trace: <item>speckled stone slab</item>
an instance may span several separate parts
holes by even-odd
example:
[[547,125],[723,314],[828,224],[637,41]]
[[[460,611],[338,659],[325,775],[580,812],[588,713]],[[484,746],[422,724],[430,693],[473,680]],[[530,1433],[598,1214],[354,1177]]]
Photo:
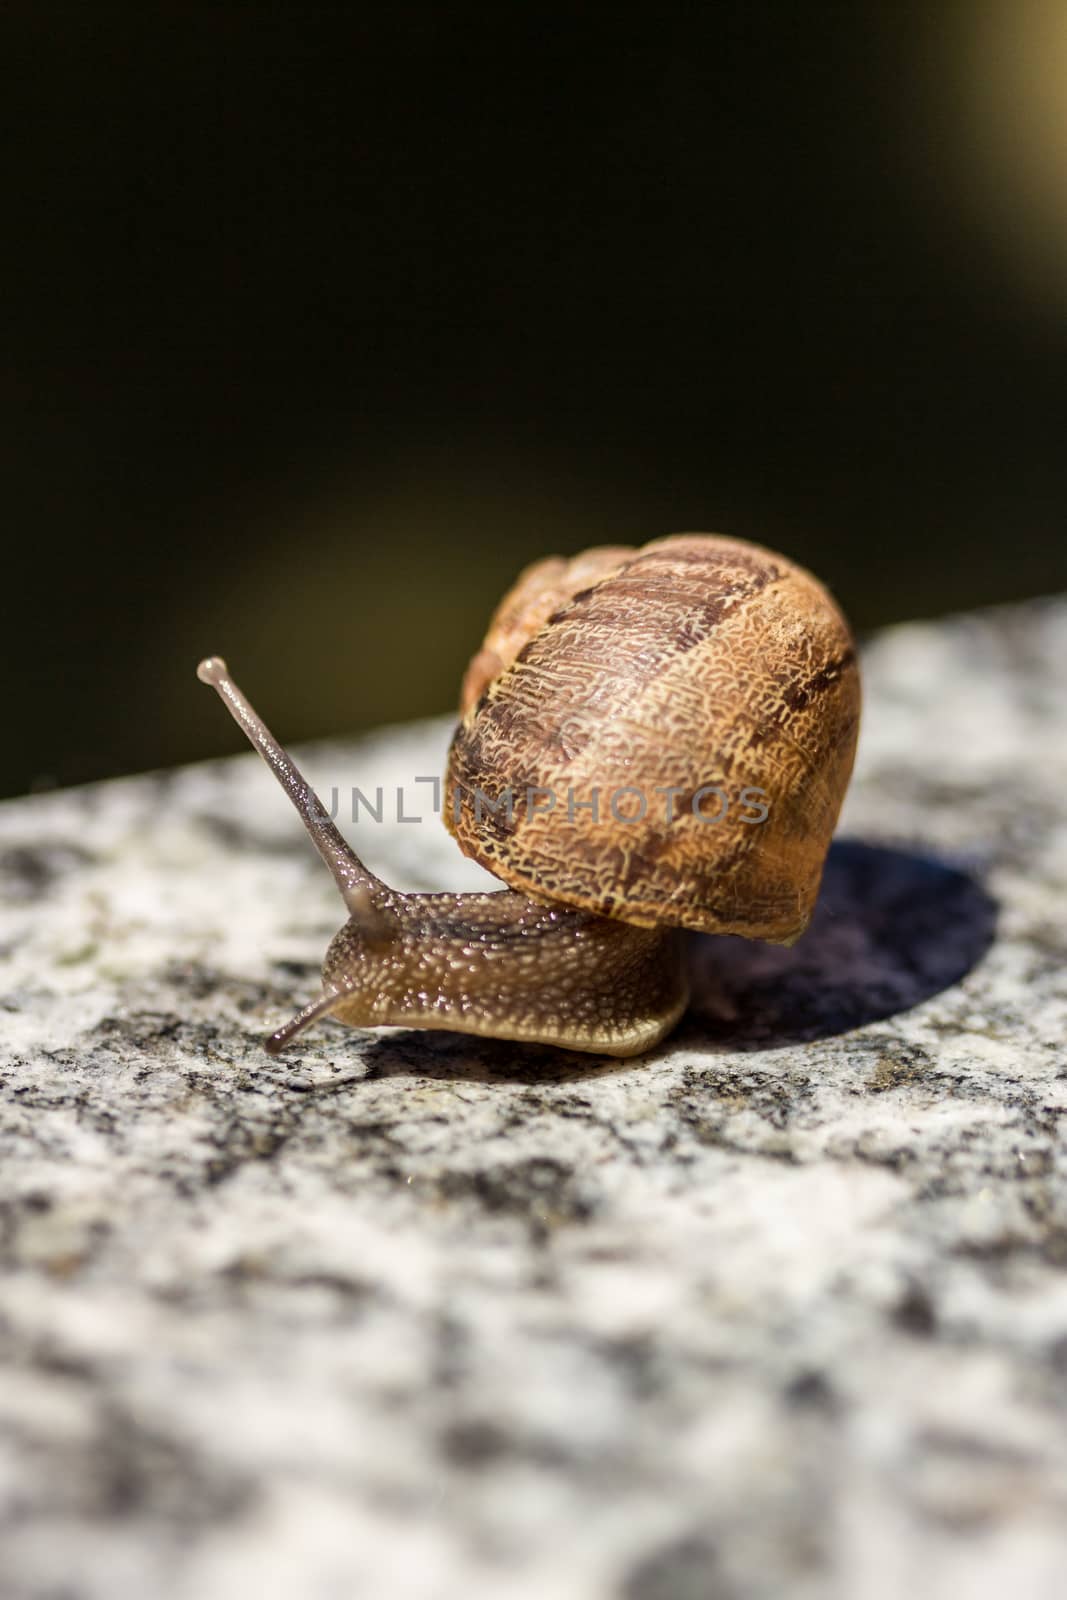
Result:
[[[1067,1570],[1067,600],[891,629],[865,651],[866,716],[859,765],[813,929],[792,951],[711,938],[695,944],[696,1004],[675,1037],[643,1061],[623,1063],[429,1033],[358,1034],[324,1022],[280,1059],[264,1055],[260,1038],[316,992],[317,965],[342,909],[287,804],[254,756],[21,801],[0,808],[2,991],[0,1182],[0,1591],[7,1600],[496,1600],[1063,1599]],[[352,788],[383,789],[383,820],[349,828],[372,866],[402,887],[457,888],[486,881],[455,853],[418,778],[440,772],[449,725],[434,722],[306,752],[306,769],[347,822]],[[189,669],[189,718],[224,715]]]

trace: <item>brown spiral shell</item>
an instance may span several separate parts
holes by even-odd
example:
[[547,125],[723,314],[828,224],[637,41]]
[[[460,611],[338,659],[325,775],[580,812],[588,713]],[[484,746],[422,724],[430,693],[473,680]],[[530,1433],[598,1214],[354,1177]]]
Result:
[[603,546],[566,562],[554,557],[527,569],[500,605],[464,683],[462,714],[449,755],[447,824],[464,850],[515,890],[642,926],[672,925],[790,943],[804,931],[814,907],[827,850],[851,773],[859,725],[861,687],[848,623],[813,575],[768,548],[714,535],[679,534],[633,549]]

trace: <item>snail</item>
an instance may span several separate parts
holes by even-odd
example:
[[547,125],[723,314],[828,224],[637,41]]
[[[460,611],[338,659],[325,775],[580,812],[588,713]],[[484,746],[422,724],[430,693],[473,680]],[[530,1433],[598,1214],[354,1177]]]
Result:
[[443,818],[462,849],[506,885],[488,893],[398,893],[370,872],[340,834],[321,802],[215,656],[200,663],[197,675],[217,692],[296,806],[346,905],[349,915],[324,957],[322,994],[265,1042],[274,1054],[317,1018],[331,1016],[348,1025],[438,1028],[626,1058],[648,1051],[673,1029],[688,1004],[685,929],[793,944],[811,919],[829,843],[851,774],[860,715],[859,675],[850,629],[829,594],[809,572],[762,546],[727,537],[681,533],[636,548],[607,546],[529,566],[501,603],[463,681],[460,719],[449,753]]

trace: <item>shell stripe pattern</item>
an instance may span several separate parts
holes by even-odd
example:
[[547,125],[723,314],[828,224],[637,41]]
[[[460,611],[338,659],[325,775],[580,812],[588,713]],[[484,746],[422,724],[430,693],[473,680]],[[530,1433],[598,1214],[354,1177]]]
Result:
[[[514,605],[509,615],[511,657],[465,714],[449,753],[449,795],[459,791],[458,808],[446,807],[450,827],[466,852],[523,893],[645,926],[668,924],[792,943],[808,923],[854,756],[860,705],[858,669],[848,627],[826,590],[805,570],[759,545],[695,533],[659,539],[612,566],[532,626],[530,637],[516,650]],[[761,790],[768,815],[760,822],[741,798],[744,790]]]

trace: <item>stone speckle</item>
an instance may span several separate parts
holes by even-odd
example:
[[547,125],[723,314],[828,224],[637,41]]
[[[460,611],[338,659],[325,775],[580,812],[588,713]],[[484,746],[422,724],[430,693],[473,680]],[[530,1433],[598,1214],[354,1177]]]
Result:
[[[331,885],[268,776],[252,757],[15,802],[0,808],[0,1541],[4,1600],[226,1600],[301,1596],[489,1600],[847,1600],[1060,1599],[1067,1540],[1067,600],[890,629],[865,650],[865,721],[858,768],[811,931],[791,949],[712,938],[693,941],[694,1006],[675,1036],[643,1061],[621,1062],[435,1033],[360,1034],[324,1024],[274,1060],[260,1039],[314,992],[324,947],[343,917]],[[449,724],[442,720],[308,751],[306,769],[323,793],[403,789],[415,824],[350,825],[373,867],[402,889],[485,887],[485,876],[458,856],[415,777],[441,771]],[[215,713],[190,676],[190,712]]]

